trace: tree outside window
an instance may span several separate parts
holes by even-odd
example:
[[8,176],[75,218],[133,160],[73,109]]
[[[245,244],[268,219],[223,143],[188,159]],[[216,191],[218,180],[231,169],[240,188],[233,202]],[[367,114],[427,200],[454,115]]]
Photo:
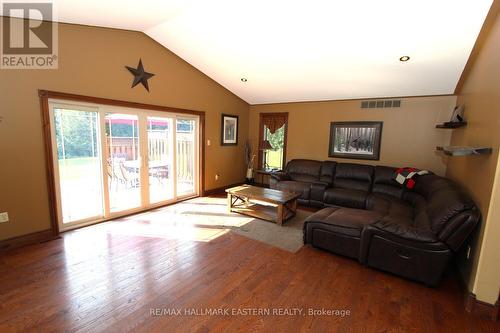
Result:
[[263,152],[264,156],[263,157],[266,166],[270,169],[277,169],[281,170],[283,167],[283,159],[285,136],[285,124],[280,129],[276,130],[274,134],[271,134],[268,128],[264,125],[264,140],[268,140],[273,148],[272,150],[268,150]]

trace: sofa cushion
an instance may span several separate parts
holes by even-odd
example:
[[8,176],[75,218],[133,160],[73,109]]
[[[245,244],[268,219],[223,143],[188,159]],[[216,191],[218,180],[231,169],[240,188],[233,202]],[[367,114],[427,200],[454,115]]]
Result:
[[331,185],[333,184],[336,166],[337,163],[333,161],[324,161],[321,168],[320,175],[320,181],[328,184]]
[[370,191],[373,175],[373,167],[368,165],[364,165],[347,163],[338,163],[336,167],[334,179],[334,187],[339,188],[357,190],[365,191],[366,192]]
[[392,167],[380,166],[376,166],[374,170],[373,184],[372,188],[372,192],[376,193],[380,193],[390,195],[397,198],[401,198],[404,191],[404,188],[393,179],[393,174],[397,169]]
[[427,209],[427,201],[425,197],[415,192],[405,192],[403,196],[405,201],[413,207],[413,226],[424,230],[431,231],[431,225],[428,214]]
[[331,205],[336,205],[353,208],[364,209],[366,206],[366,200],[369,193],[365,191],[349,189],[337,188],[330,188],[325,191],[324,198],[324,203]]
[[301,195],[300,199],[309,200],[310,198],[310,194],[311,184],[306,182],[292,181],[281,181],[276,184],[276,186],[278,190],[287,191],[298,193],[302,194]]
[[306,219],[305,224],[313,223],[319,225],[323,228],[336,233],[357,237],[359,237],[364,226],[375,222],[381,219],[382,215],[374,211],[347,208],[343,207],[327,207],[313,214]]
[[366,202],[366,209],[376,211],[389,216],[396,217],[409,218],[413,218],[414,213],[414,209],[409,203],[397,198],[387,194],[376,193],[372,193],[368,195]]
[[416,184],[414,188],[414,192],[418,193],[428,200],[433,193],[440,190],[447,188],[453,188],[454,186],[453,182],[447,179],[433,174],[426,175],[420,176],[416,179]]
[[434,243],[439,242],[439,240],[434,233],[428,230],[416,227],[413,224],[412,219],[402,218],[394,219],[386,217],[372,224],[371,223],[371,227],[375,227],[388,233],[394,236],[400,237],[411,241],[420,242]]
[[291,180],[295,181],[304,182],[315,182],[319,181],[322,162],[313,160],[298,159],[294,159],[289,162],[286,167],[286,173],[290,176]]

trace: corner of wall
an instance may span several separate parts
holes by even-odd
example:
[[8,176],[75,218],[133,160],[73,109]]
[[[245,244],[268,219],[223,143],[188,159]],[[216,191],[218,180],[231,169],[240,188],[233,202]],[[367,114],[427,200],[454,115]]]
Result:
[[500,115],[493,111],[500,102],[500,79],[497,74],[500,70],[500,52],[496,44],[500,38],[500,20],[498,14],[500,10],[500,1],[495,1],[492,6],[456,89],[458,95],[458,104],[465,104],[465,117],[468,122],[468,126],[453,131],[450,145],[484,146],[493,148],[493,154],[448,159],[446,175],[450,178],[462,184],[471,194],[482,214],[482,219],[481,223],[468,243],[472,250],[472,254],[468,260],[465,250],[458,254],[457,263],[470,292],[475,293],[478,300],[489,303],[494,304],[498,296],[500,284],[500,269],[498,265],[498,254],[500,250],[500,225],[494,222],[500,219],[500,212],[497,207],[500,203],[500,183],[499,152],[500,134],[498,130]]

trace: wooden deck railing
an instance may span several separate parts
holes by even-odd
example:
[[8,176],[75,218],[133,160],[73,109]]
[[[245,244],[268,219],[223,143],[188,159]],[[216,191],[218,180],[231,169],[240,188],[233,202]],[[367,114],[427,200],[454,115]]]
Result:
[[[179,181],[193,181],[194,177],[195,155],[195,149],[193,135],[189,133],[177,132],[177,174]],[[127,160],[134,160],[138,158],[139,154],[139,147],[138,138],[126,137],[107,137],[108,156],[116,158],[123,158]],[[148,132],[148,154],[149,160],[159,161],[164,160],[168,160],[171,155],[169,141],[163,132],[153,132]]]

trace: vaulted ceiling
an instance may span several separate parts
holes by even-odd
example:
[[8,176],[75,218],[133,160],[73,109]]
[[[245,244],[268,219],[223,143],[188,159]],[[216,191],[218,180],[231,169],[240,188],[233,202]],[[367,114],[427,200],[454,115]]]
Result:
[[[311,0],[307,1],[261,0],[163,0],[55,0],[58,21],[65,22],[142,31],[240,97],[251,104],[303,101],[447,94],[453,93],[493,0]],[[410,56],[410,61],[400,62],[401,56]]]

